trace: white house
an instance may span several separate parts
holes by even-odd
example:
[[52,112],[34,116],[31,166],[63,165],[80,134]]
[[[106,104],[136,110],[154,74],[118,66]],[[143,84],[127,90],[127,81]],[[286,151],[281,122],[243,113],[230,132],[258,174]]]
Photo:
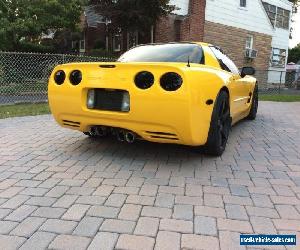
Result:
[[[285,75],[280,72],[285,71],[286,67],[289,43],[289,39],[291,23],[292,3],[287,0],[206,0],[205,21],[208,23],[220,24],[224,30],[224,25],[228,27],[233,27],[233,33],[237,36],[246,36],[244,45],[246,49],[253,49],[257,51],[257,58],[253,58],[253,64],[259,70],[264,70],[262,63],[266,63],[268,65],[267,69],[269,69],[268,82],[274,82],[275,83],[280,81],[280,74],[284,79]],[[267,39],[267,37],[271,37],[271,42],[270,46],[261,42],[260,40]],[[205,34],[210,34],[211,32],[207,29],[218,26],[207,25],[205,29]],[[226,39],[225,37],[220,35],[220,39]],[[204,40],[212,40],[205,38],[204,34]],[[268,62],[265,61],[267,56]],[[240,66],[242,66],[240,61]]]
[[276,83],[285,79],[285,73],[281,72],[286,70],[287,59],[288,55],[289,41],[291,24],[292,8],[292,3],[286,0],[265,0],[264,5],[270,19],[273,27],[272,42],[272,52],[270,61],[269,76],[268,81]]

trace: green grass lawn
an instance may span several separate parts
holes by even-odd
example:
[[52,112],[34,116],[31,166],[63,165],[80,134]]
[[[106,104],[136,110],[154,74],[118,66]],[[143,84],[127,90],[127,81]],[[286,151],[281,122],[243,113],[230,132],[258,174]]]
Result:
[[271,94],[263,94],[259,96],[259,100],[262,101],[267,101],[284,102],[300,102],[300,95],[289,95]]
[[46,114],[48,114],[51,112],[47,103],[38,103],[36,104],[18,104],[14,105],[0,106],[0,119],[8,118],[11,117],[30,116]]

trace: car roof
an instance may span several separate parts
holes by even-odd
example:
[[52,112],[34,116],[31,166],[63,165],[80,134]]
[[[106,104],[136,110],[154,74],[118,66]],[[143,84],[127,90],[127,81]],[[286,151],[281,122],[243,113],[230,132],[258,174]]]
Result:
[[199,42],[187,41],[182,41],[178,42],[174,42],[158,43],[152,43],[144,44],[140,44],[134,47],[146,46],[149,45],[160,45],[175,44],[197,44],[199,45],[209,47],[207,46],[212,46],[211,44],[203,42]]
[[211,46],[213,45],[208,43],[202,42],[191,42],[197,44],[204,46]]

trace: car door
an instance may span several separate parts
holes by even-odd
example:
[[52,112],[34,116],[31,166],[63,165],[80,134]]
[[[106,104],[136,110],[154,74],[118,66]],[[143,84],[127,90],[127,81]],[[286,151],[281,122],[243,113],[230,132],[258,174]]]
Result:
[[238,69],[231,59],[222,51],[218,47],[212,46],[211,48],[219,62],[222,69],[226,71],[230,74],[229,79],[229,86],[231,97],[230,101],[231,107],[231,113],[233,120],[236,120],[242,113],[246,111],[246,103],[248,102],[249,98],[249,91],[247,90],[247,86],[245,83],[245,79],[241,78],[240,73]]
[[237,93],[237,98],[234,100],[236,108],[237,113],[235,114],[238,116],[248,110],[251,97],[250,88],[251,90],[251,85],[249,82],[247,77],[243,78],[241,76],[239,70],[232,60],[227,56],[225,54],[226,59],[225,63],[234,74],[234,81],[232,85],[238,94]]
[[252,88],[252,83],[250,82],[248,77],[247,76],[243,78],[242,77],[238,77],[240,78],[236,80],[237,84],[240,86],[241,96],[240,104],[241,106],[241,112],[244,112],[248,110],[251,104]]

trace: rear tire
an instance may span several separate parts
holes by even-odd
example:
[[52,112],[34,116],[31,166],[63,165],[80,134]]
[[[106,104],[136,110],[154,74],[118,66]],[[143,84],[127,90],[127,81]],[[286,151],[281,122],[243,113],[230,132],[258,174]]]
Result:
[[246,119],[251,120],[255,120],[256,118],[257,113],[258,109],[258,88],[257,84],[256,84],[253,94],[252,98],[252,102],[249,114]]
[[221,156],[225,150],[229,135],[231,127],[231,121],[230,110],[229,97],[226,91],[221,91],[218,96],[215,103],[213,111],[212,116],[209,133],[208,136],[208,140],[204,148],[204,153],[214,156]]

